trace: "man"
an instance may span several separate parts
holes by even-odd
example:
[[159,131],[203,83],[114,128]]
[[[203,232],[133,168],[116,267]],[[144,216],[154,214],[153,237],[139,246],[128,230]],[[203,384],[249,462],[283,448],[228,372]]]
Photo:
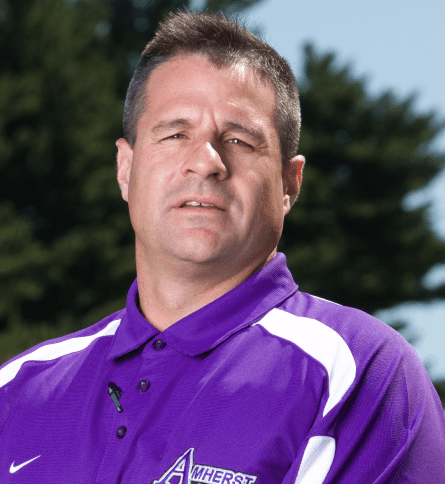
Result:
[[125,138],[117,141],[118,182],[135,232],[137,279],[129,290],[126,308],[79,332],[32,348],[0,368],[1,482],[207,484],[445,483],[445,419],[438,397],[415,351],[393,330],[363,312],[335,304],[298,291],[282,255],[276,252],[285,217],[296,199],[301,185],[304,158],[297,154],[300,120],[297,87],[289,66],[269,46],[222,16],[183,13],[169,16],[144,51],[128,91],[124,117]]

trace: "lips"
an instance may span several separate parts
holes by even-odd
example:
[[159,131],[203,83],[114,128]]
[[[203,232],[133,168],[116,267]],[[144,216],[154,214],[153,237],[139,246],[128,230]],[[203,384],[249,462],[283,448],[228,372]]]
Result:
[[[185,207],[194,209],[193,205],[184,205],[188,202],[196,202],[202,204],[213,205],[209,207],[204,207],[207,208],[215,208],[221,210],[225,210],[224,202],[219,199],[212,197],[204,197],[200,196],[190,195],[182,198],[176,202],[173,208],[183,208]],[[204,208],[203,205],[199,205],[195,207],[196,208]]]

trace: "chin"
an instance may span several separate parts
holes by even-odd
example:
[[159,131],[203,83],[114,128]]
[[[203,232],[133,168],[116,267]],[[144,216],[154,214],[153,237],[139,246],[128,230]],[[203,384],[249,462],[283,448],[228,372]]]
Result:
[[169,252],[178,259],[182,261],[198,264],[213,263],[218,263],[226,261],[231,253],[233,253],[233,248],[228,248],[219,246],[216,244],[209,244],[208,241],[198,240],[189,240],[170,248]]

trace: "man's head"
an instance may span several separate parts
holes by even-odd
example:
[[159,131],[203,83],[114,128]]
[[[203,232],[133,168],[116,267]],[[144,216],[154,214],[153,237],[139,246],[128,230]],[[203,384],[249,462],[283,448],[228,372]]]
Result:
[[[136,259],[138,267],[160,268],[168,263],[183,276],[184,265],[194,271],[195,277],[203,277],[206,271],[214,277],[232,277],[240,271],[256,267],[273,257],[282,231],[284,216],[288,213],[298,194],[301,183],[304,157],[295,154],[297,141],[285,144],[286,157],[282,157],[283,147],[277,105],[278,95],[273,83],[257,65],[279,65],[277,54],[258,40],[250,40],[250,44],[260,43],[263,57],[256,53],[239,55],[231,38],[242,28],[235,26],[220,28],[212,57],[196,44],[188,49],[161,46],[153,51],[152,46],[165,37],[167,45],[177,45],[167,34],[168,26],[176,22],[176,17],[171,17],[147,48],[151,67],[148,78],[143,61],[134,77],[127,97],[126,116],[131,120],[132,128],[127,130],[125,139],[118,140],[118,180],[123,198],[128,202],[131,221],[136,235]],[[276,82],[280,72],[292,78],[290,99],[298,107],[298,97],[294,79],[284,60],[282,70],[275,68]],[[201,31],[201,14],[178,14],[179,24],[184,15],[196,19],[195,38]],[[229,20],[210,15],[216,24],[230,24]],[[208,44],[219,31],[209,29]],[[245,32],[237,34],[248,40],[253,36]],[[172,37],[185,37],[173,28]],[[294,122],[299,125],[299,116],[294,113]],[[288,122],[283,129],[288,129],[292,123]],[[134,103],[134,115],[130,107]],[[231,28],[233,35],[226,34]],[[136,95],[141,88],[138,101]]]
[[213,66],[220,68],[235,65],[240,65],[254,69],[265,83],[270,82],[275,92],[276,104],[274,114],[274,124],[279,135],[282,160],[285,164],[291,157],[297,154],[300,130],[300,109],[297,85],[289,65],[275,50],[242,27],[223,16],[201,13],[171,13],[159,27],[152,41],[148,43],[141,56],[127,93],[124,111],[124,137],[132,148],[137,137],[137,124],[147,102],[145,89],[147,81],[153,69],[176,55],[191,54],[205,56]]

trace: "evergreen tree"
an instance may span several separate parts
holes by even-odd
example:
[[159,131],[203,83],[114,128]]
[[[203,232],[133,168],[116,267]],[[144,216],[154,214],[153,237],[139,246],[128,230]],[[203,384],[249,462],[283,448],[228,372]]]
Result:
[[[10,263],[2,267],[8,271],[5,287],[24,287],[4,300],[0,312],[1,329],[10,331],[19,329],[21,334],[32,332],[34,323],[46,322],[51,326],[63,325],[74,328],[83,322],[82,317],[94,309],[94,300],[111,275],[106,262],[123,238],[129,238],[129,224],[119,200],[112,161],[115,155],[112,139],[119,138],[122,103],[116,96],[116,68],[106,49],[107,41],[95,27],[106,14],[105,6],[97,2],[82,2],[68,3],[61,0],[16,1],[3,5],[1,28],[2,71],[0,77],[0,139],[3,149],[0,154],[1,178],[1,214],[5,221],[13,221],[15,212],[22,236],[3,225],[2,257]],[[116,293],[111,287],[109,295],[112,300]],[[99,307],[107,298],[98,297]],[[22,338],[15,351],[22,348]],[[119,224],[124,228],[120,235]]]
[[430,268],[445,259],[445,243],[437,238],[427,221],[426,206],[412,211],[404,209],[403,201],[408,193],[429,183],[445,165],[445,155],[430,152],[428,147],[441,129],[433,114],[421,115],[415,114],[412,107],[414,99],[398,100],[392,93],[385,93],[374,100],[367,94],[363,81],[354,79],[348,68],[336,68],[332,54],[317,57],[312,46],[306,46],[305,78],[300,82],[302,118],[302,129],[300,150],[307,158],[301,194],[295,207],[285,220],[285,228],[280,248],[288,254],[290,267],[304,289],[319,296],[372,313],[379,309],[388,308],[406,301],[425,301],[445,297],[445,284],[433,289],[426,288],[421,281]]

